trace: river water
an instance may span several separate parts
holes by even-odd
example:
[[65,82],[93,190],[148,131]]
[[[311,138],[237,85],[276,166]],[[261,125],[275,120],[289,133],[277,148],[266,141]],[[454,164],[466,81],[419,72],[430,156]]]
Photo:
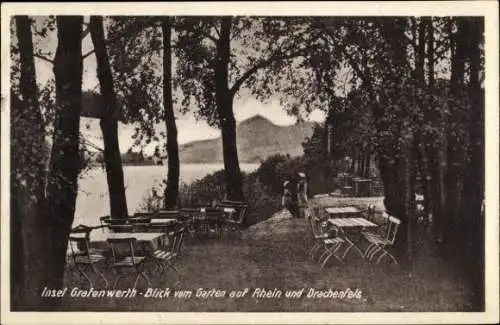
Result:
[[[109,198],[105,170],[100,167],[91,170],[80,176],[79,183],[79,192],[77,198],[74,225],[82,224],[91,225],[98,225],[100,216],[109,215]],[[153,187],[160,187],[162,180],[167,178],[167,166],[124,166],[124,177],[126,192],[127,202],[129,214],[138,211],[146,196],[150,194]],[[219,170],[223,169],[223,164],[215,164],[181,164],[180,182],[188,184],[209,174]],[[258,168],[260,164],[240,164],[241,171],[250,172]]]

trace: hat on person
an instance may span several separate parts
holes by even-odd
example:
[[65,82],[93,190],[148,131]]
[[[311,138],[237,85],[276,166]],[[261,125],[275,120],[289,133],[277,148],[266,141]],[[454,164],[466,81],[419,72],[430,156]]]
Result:
[[298,174],[299,177],[303,178],[307,177],[306,176],[304,173],[300,172]]
[[289,183],[289,181],[285,181],[283,184],[283,186],[287,186]]

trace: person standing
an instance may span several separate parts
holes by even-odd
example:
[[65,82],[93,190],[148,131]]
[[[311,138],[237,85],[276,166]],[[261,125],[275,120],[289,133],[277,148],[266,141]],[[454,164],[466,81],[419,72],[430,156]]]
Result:
[[308,192],[307,185],[307,178],[305,174],[305,173],[300,172],[299,174],[298,172],[297,192],[298,212],[299,212],[298,217],[305,217],[307,207],[308,199],[307,190]]
[[294,178],[283,183],[282,205],[291,213],[294,218],[298,217],[299,211],[297,191],[297,182]]

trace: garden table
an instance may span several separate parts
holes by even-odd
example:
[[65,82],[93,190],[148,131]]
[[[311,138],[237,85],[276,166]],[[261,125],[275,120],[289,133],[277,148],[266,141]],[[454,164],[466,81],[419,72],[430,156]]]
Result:
[[161,232],[122,232],[118,233],[108,232],[91,232],[89,237],[91,247],[101,249],[109,249],[109,244],[107,241],[108,238],[136,238],[138,245],[146,252],[151,252],[162,247],[166,246],[168,243],[168,234]]
[[[343,233],[348,232],[353,233],[359,233],[363,229],[367,227],[378,227],[378,225],[364,218],[360,217],[356,217],[352,218],[331,218],[327,220],[333,226],[338,229]],[[354,242],[348,237],[344,235],[344,238],[348,244],[349,244],[344,253],[342,258],[345,258],[350,250],[353,248],[359,252],[363,258],[363,253],[361,249],[355,244],[358,244]]]
[[347,206],[349,207],[331,207],[325,208],[325,211],[329,214],[330,218],[338,218],[347,217],[358,216],[362,213],[361,212],[358,208],[351,206]]

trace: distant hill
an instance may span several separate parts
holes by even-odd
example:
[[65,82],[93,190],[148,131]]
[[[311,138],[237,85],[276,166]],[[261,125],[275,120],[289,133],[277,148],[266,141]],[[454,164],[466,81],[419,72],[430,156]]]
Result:
[[[302,143],[306,138],[311,136],[313,131],[314,123],[310,122],[304,122],[294,125],[282,126],[276,125],[261,115],[257,115],[253,117],[243,121],[237,125],[237,140],[239,160],[244,163],[257,162],[275,154],[288,154],[292,156],[300,156],[303,152]],[[223,162],[222,149],[222,140],[220,138],[189,142],[179,147],[181,162],[194,163]]]

